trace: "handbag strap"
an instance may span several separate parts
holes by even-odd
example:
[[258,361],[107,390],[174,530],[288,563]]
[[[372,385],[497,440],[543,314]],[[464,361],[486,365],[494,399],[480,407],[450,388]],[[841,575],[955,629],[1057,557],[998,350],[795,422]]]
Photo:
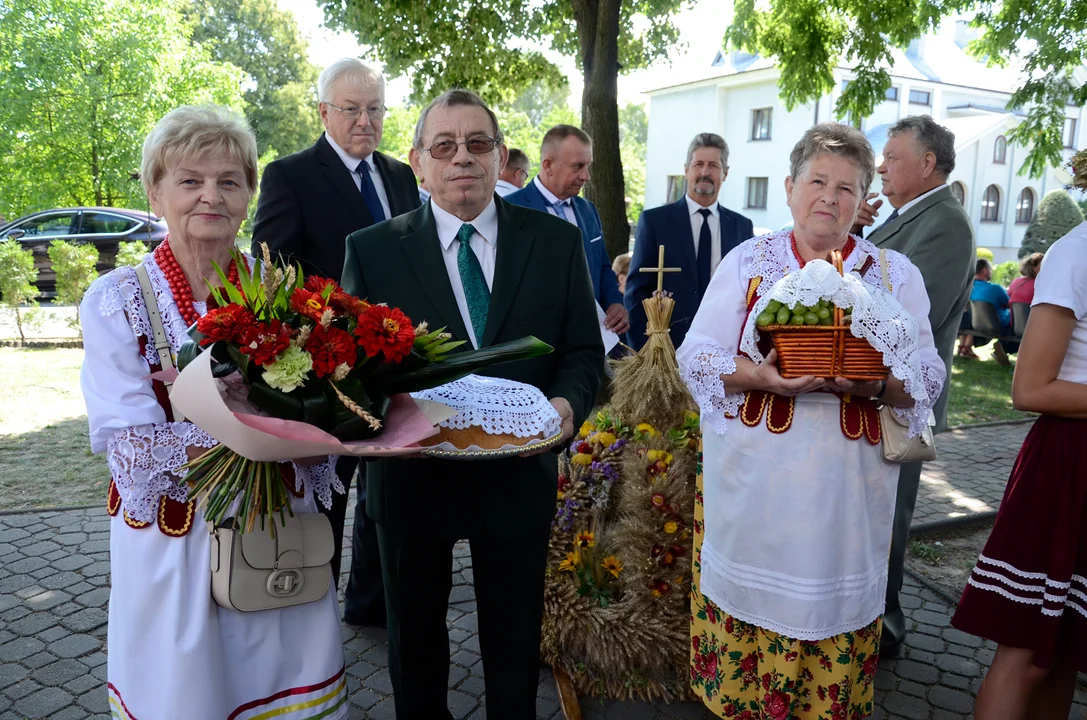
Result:
[[892,292],[892,286],[889,279],[886,248],[881,248],[879,251],[879,257],[882,282],[888,292]]
[[[160,359],[160,366],[163,370],[175,369],[175,365],[172,352],[172,346],[165,332],[159,307],[146,266],[142,263],[135,266],[135,271],[147,311],[152,330],[153,342]],[[186,419],[170,402],[175,422],[182,422]],[[172,381],[163,381],[168,394],[173,383]]]

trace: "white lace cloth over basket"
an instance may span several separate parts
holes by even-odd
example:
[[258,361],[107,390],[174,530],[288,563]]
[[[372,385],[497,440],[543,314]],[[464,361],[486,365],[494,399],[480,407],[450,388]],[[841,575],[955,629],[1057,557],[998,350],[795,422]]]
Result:
[[[84,393],[87,399],[92,445],[95,452],[104,452],[126,514],[134,521],[154,523],[160,498],[164,496],[182,502],[187,501],[187,485],[178,481],[188,473],[179,467],[187,462],[186,446],[213,448],[218,442],[190,422],[165,422],[165,412],[155,403],[143,402],[139,409],[132,406],[130,398],[144,398],[151,395],[147,364],[137,372],[116,367],[110,352],[127,343],[135,350],[134,339],[147,338],[142,355],[148,364],[160,365],[160,358],[152,341],[151,325],[134,268],[121,266],[95,281],[84,297],[82,312],[87,359],[83,374]],[[175,354],[188,339],[187,328],[175,303],[166,278],[150,254],[144,258],[166,333]],[[333,490],[341,493],[345,490],[335,472],[335,456],[330,461],[305,468],[295,465],[296,491],[314,492],[321,503],[330,508]],[[200,316],[206,312],[206,303],[193,303]]]
[[549,438],[562,431],[561,417],[541,391],[533,386],[502,378],[470,375],[450,383],[412,394],[415,398],[429,400],[446,405],[457,411],[456,415],[440,423],[441,427],[457,429],[479,426],[489,435],[507,434],[522,438],[541,436]]
[[764,358],[758,347],[760,332],[756,320],[773,299],[789,307],[799,304],[810,306],[825,298],[840,308],[849,308],[852,315],[850,334],[867,341],[882,354],[884,363],[894,377],[904,382],[905,391],[915,400],[915,409],[895,410],[900,417],[910,420],[910,436],[921,434],[928,422],[929,408],[935,400],[930,398],[918,352],[918,323],[889,292],[871,292],[868,286],[852,273],[842,275],[830,264],[822,260],[813,260],[799,270],[779,279],[770,290],[756,301],[742,333],[739,349],[757,363],[761,363]]

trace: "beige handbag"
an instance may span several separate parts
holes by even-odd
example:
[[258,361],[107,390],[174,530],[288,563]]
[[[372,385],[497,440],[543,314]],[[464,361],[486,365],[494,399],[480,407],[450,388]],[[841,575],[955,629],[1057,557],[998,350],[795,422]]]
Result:
[[[882,405],[879,410],[883,454],[887,461],[895,463],[906,463],[936,460],[936,452],[931,425],[926,425],[922,433],[912,438],[908,436],[909,422],[898,417],[890,405]],[[888,292],[892,290],[888,275],[886,253],[886,249],[880,249],[880,259],[882,281]]]
[[211,587],[214,600],[222,607],[244,612],[250,612],[294,606],[319,600],[328,592],[332,579],[330,563],[334,549],[332,528],[327,517],[319,512],[286,516],[286,526],[277,516],[275,538],[266,530],[255,529],[247,534],[233,527],[232,519],[212,531],[211,554]]

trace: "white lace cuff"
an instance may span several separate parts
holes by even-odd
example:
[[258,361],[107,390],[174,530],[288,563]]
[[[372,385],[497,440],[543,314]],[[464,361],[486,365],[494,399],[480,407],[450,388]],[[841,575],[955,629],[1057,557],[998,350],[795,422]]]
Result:
[[702,423],[720,434],[724,434],[728,419],[737,415],[744,400],[744,393],[727,393],[721,375],[730,375],[736,372],[735,356],[711,340],[695,340],[692,344],[692,337],[688,335],[679,358],[681,376],[700,409]]
[[107,440],[107,461],[125,512],[133,521],[150,523],[155,521],[160,498],[165,496],[180,502],[187,502],[187,486],[180,481],[188,471],[179,468],[188,461],[187,446],[213,448],[218,442],[198,427],[189,422],[165,422],[128,427],[117,431]]
[[335,470],[338,456],[330,456],[326,462],[318,464],[305,468],[295,465],[296,475],[296,492],[303,490],[313,492],[321,504],[327,509],[331,508],[333,491],[343,495],[347,492]]
[[941,364],[938,370],[922,363],[921,371],[924,387],[927,394],[924,401],[916,400],[917,395],[908,387],[904,389],[915,398],[915,405],[909,408],[894,408],[894,412],[900,419],[909,421],[908,437],[914,437],[921,434],[929,422],[930,411],[937,401],[943,389],[945,369]]

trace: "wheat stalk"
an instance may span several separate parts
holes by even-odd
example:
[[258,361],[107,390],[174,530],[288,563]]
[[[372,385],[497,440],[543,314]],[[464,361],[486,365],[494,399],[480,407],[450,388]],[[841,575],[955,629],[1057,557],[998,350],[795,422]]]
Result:
[[334,382],[329,383],[342,403],[350,410],[368,423],[371,429],[376,431],[381,429],[382,425],[381,421],[373,416],[347,396],[338,388]]

